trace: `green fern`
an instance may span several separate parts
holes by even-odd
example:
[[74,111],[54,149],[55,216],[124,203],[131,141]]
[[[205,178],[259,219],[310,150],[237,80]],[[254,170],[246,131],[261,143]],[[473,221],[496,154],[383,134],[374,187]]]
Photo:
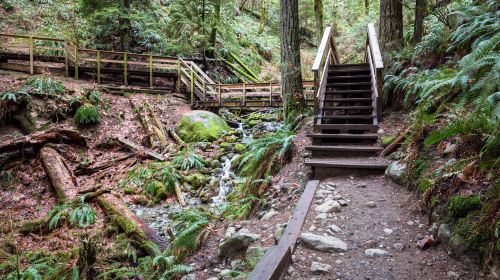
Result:
[[178,169],[186,171],[192,168],[199,169],[200,169],[206,166],[206,161],[201,157],[195,153],[191,147],[188,147],[180,151],[172,158],[172,162]]
[[75,123],[79,125],[83,125],[97,123],[100,121],[100,116],[99,109],[95,106],[91,104],[87,103],[79,107],[76,112],[74,117]]
[[84,201],[83,195],[78,203],[67,203],[58,205],[53,208],[49,211],[47,215],[49,219],[49,229],[53,229],[59,227],[64,221],[68,221],[71,226],[76,226],[82,228],[92,225],[95,221],[95,214],[91,206]]
[[177,223],[175,229],[177,233],[171,245],[170,250],[179,260],[189,253],[191,253],[199,249],[202,243],[208,236],[210,229],[210,223],[214,217],[210,212],[194,208],[196,209],[189,209],[181,212],[173,216],[171,219]]
[[62,83],[50,77],[38,77],[34,78],[31,78],[25,83],[21,89],[21,91],[34,92],[42,95],[59,97],[66,92],[66,89]]

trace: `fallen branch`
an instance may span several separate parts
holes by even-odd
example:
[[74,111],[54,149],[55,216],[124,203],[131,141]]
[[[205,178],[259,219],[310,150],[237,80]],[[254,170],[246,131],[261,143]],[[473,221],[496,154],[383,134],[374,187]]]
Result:
[[73,173],[78,176],[83,175],[90,175],[98,171],[104,170],[110,167],[115,165],[120,162],[125,160],[133,156],[135,154],[129,154],[113,159],[102,162],[101,163],[91,167],[85,167],[78,169]]
[[153,110],[152,110],[150,105],[146,102],[145,106],[149,113],[153,122],[152,128],[161,144],[164,146],[168,145],[168,142],[164,127],[163,126],[161,122]]
[[185,200],[184,200],[182,191],[179,185],[178,184],[174,184],[176,185],[174,186],[178,201],[180,205],[184,207],[185,206],[186,206]]
[[59,202],[64,202],[73,198],[77,197],[78,192],[77,187],[73,180],[71,174],[59,153],[54,149],[49,147],[45,147],[40,150],[40,157],[43,165],[48,175],[58,198]]
[[148,143],[150,147],[154,147],[153,131],[150,129],[149,124],[147,120],[147,114],[142,114],[143,108],[144,107],[140,106],[136,106],[131,98],[130,97],[129,101],[132,108],[135,113],[136,111],[136,113],[138,120],[141,124],[144,130],[146,135],[147,135]]
[[396,138],[381,152],[381,156],[386,156],[392,153],[397,150],[402,141],[403,142],[407,135],[410,131],[410,128],[407,128],[406,130],[399,134],[397,138]]
[[151,150],[144,147],[138,145],[128,140],[121,138],[116,138],[117,141],[122,144],[126,146],[132,150],[148,156],[154,159],[161,160],[159,161],[164,161],[167,159],[161,155]]
[[59,128],[54,128],[39,132],[38,132],[16,139],[0,144],[0,153],[3,153],[11,151],[17,151],[21,149],[34,148],[40,148],[45,144],[50,142],[55,143],[67,142],[71,143],[75,143],[82,146],[87,146],[87,138],[83,136],[76,130],[67,129]]
[[147,252],[149,255],[154,256],[166,248],[166,243],[149,227],[143,222],[130,210],[115,196],[112,194],[104,194],[97,199],[98,204],[101,206],[107,216],[112,218],[123,231],[131,238],[138,242],[140,248]]
[[185,145],[185,143],[178,135],[175,131],[175,130],[171,128],[169,129],[168,130],[168,131],[171,137],[180,145]]

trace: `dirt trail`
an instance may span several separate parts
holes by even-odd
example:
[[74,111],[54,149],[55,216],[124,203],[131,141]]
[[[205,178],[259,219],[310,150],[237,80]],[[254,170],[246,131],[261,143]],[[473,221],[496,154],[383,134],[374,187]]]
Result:
[[[348,245],[347,251],[330,253],[318,251],[305,246],[303,240],[298,246],[293,257],[294,262],[286,279],[477,279],[483,279],[476,264],[466,257],[459,259],[453,258],[442,245],[432,247],[426,250],[421,250],[416,247],[417,239],[429,234],[429,227],[426,223],[426,218],[417,213],[417,198],[406,190],[383,177],[372,176],[361,178],[346,177],[323,180],[317,192],[302,231],[324,236],[335,236]],[[315,207],[330,199],[340,199],[347,201],[347,206],[342,206],[340,212],[327,213],[327,217],[319,217]],[[383,249],[388,255],[368,257],[365,249]],[[332,268],[323,267],[327,272],[311,272],[312,262],[328,265]],[[327,228],[333,224],[341,229],[338,233]]]

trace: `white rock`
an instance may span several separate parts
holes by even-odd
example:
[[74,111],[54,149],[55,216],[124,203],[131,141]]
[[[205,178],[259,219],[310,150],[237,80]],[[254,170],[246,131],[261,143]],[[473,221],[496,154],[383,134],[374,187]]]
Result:
[[341,200],[338,200],[338,203],[342,206],[347,206],[348,204],[349,203],[345,200],[343,199],[339,199]]
[[380,249],[366,249],[365,251],[365,255],[368,257],[373,257],[384,256],[388,255],[388,252],[384,250]]
[[447,274],[448,277],[452,279],[457,279],[461,276],[459,274],[453,271],[448,271]]
[[278,213],[278,212],[273,209],[272,209],[266,213],[261,219],[262,221],[266,221],[271,219],[280,213]]
[[330,265],[317,262],[312,262],[311,264],[310,271],[316,273],[328,273],[333,268]]
[[386,235],[391,235],[393,232],[393,230],[388,228],[384,228],[383,230]]
[[365,204],[368,208],[373,208],[377,207],[377,205],[374,201],[370,201]]
[[341,230],[337,225],[333,224],[332,224],[328,226],[328,228],[337,233],[340,233],[341,231]]
[[394,245],[393,243],[393,248],[398,251],[403,251],[405,249],[405,245],[402,243],[395,243]]
[[315,219],[320,220],[324,220],[328,218],[328,213],[321,213],[317,215],[316,214]]
[[337,201],[333,200],[327,200],[322,204],[316,207],[315,210],[317,212],[321,213],[325,213],[340,212],[341,208],[340,204]]
[[236,233],[236,231],[235,227],[228,227],[226,231],[224,236],[225,238],[229,238],[230,237]]
[[343,252],[347,251],[348,247],[346,243],[338,238],[329,236],[322,236],[307,232],[301,234],[301,241],[306,245],[315,249],[319,251],[330,252]]

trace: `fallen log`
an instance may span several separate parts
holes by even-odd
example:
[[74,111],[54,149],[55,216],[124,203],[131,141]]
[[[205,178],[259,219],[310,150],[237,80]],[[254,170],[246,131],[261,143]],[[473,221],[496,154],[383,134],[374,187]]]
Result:
[[183,196],[182,191],[179,185],[177,184],[176,183],[174,187],[176,194],[177,198],[180,205],[184,207],[185,205],[186,207],[186,204]]
[[113,159],[102,162],[94,166],[90,167],[77,168],[77,170],[75,170],[74,174],[78,176],[83,175],[90,175],[96,172],[107,169],[108,168],[115,165],[120,162],[125,160],[133,156],[135,154],[129,154]]
[[77,197],[78,192],[76,184],[74,182],[70,172],[59,153],[55,149],[48,147],[43,147],[40,151],[40,157],[43,165],[48,175],[58,198],[59,202],[63,203],[76,197]]
[[87,138],[83,136],[76,130],[60,128],[52,128],[47,130],[39,132],[34,133],[29,135],[0,144],[0,153],[3,153],[11,151],[17,151],[21,149],[32,148],[37,148],[37,149],[50,142],[55,143],[67,142],[70,143],[75,143],[82,146],[87,146]]
[[185,143],[177,134],[174,129],[170,128],[169,130],[168,128],[168,131],[171,137],[180,145],[185,145]]
[[161,122],[153,110],[152,110],[150,105],[146,102],[145,106],[150,115],[153,122],[152,127],[155,134],[162,145],[164,146],[168,145],[168,142],[165,130]]
[[402,141],[403,142],[407,135],[410,131],[410,128],[407,128],[406,130],[399,134],[397,138],[396,138],[381,152],[381,156],[386,156],[392,153],[397,150]]
[[138,243],[139,247],[148,253],[149,255],[154,256],[158,254],[167,247],[166,243],[149,227],[143,222],[130,210],[115,196],[112,194],[105,194],[97,198],[97,202],[102,208],[107,216],[112,218],[112,219],[127,235]]
[[146,135],[147,135],[148,143],[150,147],[154,147],[154,142],[153,135],[154,131],[151,130],[147,119],[147,113],[143,114],[142,112],[143,110],[143,106],[136,106],[131,98],[130,97],[129,101],[132,108],[135,113],[136,111],[137,118],[138,120],[141,124]]
[[126,146],[130,149],[137,152],[144,154],[154,159],[161,160],[159,161],[163,161],[167,160],[161,155],[151,150],[136,144],[128,140],[119,137],[115,139],[120,143]]

